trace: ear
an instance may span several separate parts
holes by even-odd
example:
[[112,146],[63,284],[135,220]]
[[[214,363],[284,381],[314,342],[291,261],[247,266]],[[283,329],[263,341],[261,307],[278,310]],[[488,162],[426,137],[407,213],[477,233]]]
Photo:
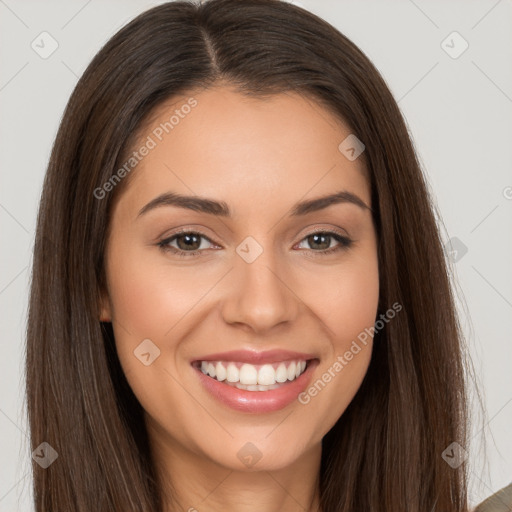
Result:
[[109,298],[107,292],[102,292],[101,297],[99,303],[99,318],[100,322],[111,322],[112,317],[111,314],[111,308]]

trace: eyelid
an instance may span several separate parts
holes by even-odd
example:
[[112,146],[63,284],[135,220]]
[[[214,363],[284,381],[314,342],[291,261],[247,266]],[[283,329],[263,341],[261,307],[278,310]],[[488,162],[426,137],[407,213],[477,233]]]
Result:
[[[321,227],[311,228],[311,226],[308,226],[302,230],[306,233],[300,238],[299,241],[308,236],[318,233],[325,233],[330,232],[335,233],[342,237],[347,238],[352,238],[347,231],[343,229],[330,225],[327,227]],[[318,224],[314,224],[314,226],[318,226]]]
[[181,234],[185,234],[194,233],[200,235],[216,245],[221,245],[216,243],[211,235],[206,234],[207,228],[200,227],[196,227],[193,225],[186,225],[188,226],[177,228],[174,230],[166,230],[163,234],[156,237],[155,241],[158,243],[168,240],[176,236]]
[[[159,238],[157,244],[161,246],[170,243],[170,241],[174,241],[174,239],[180,235],[185,234],[194,234],[201,238],[202,238],[214,245],[221,246],[221,245],[215,242],[211,237],[207,235],[199,229],[181,228],[179,230],[175,231],[168,235]],[[189,254],[193,254],[196,252],[204,252],[204,248],[203,250],[189,251],[183,251]],[[170,249],[175,249],[174,247]]]

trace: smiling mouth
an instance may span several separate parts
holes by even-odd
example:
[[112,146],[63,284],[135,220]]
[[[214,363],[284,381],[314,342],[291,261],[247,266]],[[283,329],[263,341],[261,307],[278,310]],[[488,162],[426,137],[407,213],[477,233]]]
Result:
[[271,364],[255,365],[247,363],[231,361],[195,361],[191,364],[205,375],[221,383],[240,389],[250,391],[268,391],[280,388],[292,382],[305,372],[312,359],[308,360],[293,359],[288,361],[276,362]]

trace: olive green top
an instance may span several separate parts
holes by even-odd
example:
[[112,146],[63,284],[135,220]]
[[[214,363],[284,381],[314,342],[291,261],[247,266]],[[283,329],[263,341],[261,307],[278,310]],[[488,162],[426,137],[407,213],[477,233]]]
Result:
[[511,484],[492,495],[481,503],[475,508],[474,512],[512,512],[512,482]]

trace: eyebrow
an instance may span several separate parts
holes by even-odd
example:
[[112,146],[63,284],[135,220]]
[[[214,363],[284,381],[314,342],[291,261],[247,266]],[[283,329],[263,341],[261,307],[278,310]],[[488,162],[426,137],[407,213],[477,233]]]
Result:
[[[145,205],[139,212],[138,217],[143,215],[150,211],[163,206],[173,206],[177,207],[228,218],[232,216],[230,209],[226,202],[222,201],[218,201],[198,196],[187,196],[171,192],[167,192],[158,196]],[[292,207],[290,216],[301,216],[324,209],[332,205],[339,204],[353,204],[364,210],[374,211],[360,197],[346,190],[342,190],[333,194],[327,195],[312,199],[299,202]]]

